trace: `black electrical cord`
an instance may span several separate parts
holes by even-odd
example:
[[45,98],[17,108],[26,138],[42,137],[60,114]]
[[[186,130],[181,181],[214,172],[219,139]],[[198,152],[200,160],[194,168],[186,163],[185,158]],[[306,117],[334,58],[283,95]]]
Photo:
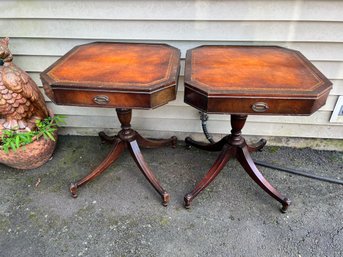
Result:
[[[265,167],[285,172],[306,177],[323,181],[338,184],[343,185],[343,181],[338,179],[331,178],[320,176],[303,171],[298,170],[289,168],[284,168],[260,161],[255,161],[254,159],[255,164]],[[200,116],[203,132],[210,143],[215,143],[212,137],[209,133],[207,129],[207,123],[208,117],[207,113],[201,112],[200,111]]]
[[343,185],[343,181],[338,179],[331,178],[320,176],[303,171],[298,170],[289,168],[284,168],[267,163],[260,161],[255,161],[254,159],[255,164],[265,167],[277,170],[282,171],[289,173],[306,177],[323,181],[338,184]]
[[200,116],[202,127],[203,132],[205,135],[207,139],[211,144],[215,143],[212,137],[209,133],[207,129],[207,123],[208,117],[207,113],[203,112],[200,112]]

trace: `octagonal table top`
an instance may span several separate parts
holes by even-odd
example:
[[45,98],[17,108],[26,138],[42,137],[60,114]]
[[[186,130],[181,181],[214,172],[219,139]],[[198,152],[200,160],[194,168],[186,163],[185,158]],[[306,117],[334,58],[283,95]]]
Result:
[[180,63],[179,64],[180,52],[178,49],[165,44],[128,43],[106,42],[96,42],[88,44],[77,46],[72,49],[48,68],[41,73],[41,78],[46,95],[56,104],[83,106],[147,109],[158,107],[176,98],[177,85]]
[[218,46],[201,46],[187,51],[185,73],[185,102],[198,109],[211,113],[219,113],[293,115],[310,115],[324,105],[331,88],[332,84],[309,60],[298,51],[276,46]]
[[186,60],[185,83],[189,85],[197,88],[210,95],[212,94],[253,95],[269,95],[290,96],[319,95],[324,91],[331,87],[331,82],[298,51],[276,46],[202,46],[188,51]]
[[88,44],[76,46],[41,74],[42,78],[55,87],[84,88],[88,88],[131,91],[153,91],[176,83],[178,72],[180,51],[176,48],[163,44],[116,43],[106,42],[97,42]]

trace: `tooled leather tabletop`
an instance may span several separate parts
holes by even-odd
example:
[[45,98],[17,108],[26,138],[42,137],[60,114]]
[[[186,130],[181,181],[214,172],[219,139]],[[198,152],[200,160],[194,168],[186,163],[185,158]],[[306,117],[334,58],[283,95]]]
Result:
[[312,65],[300,52],[281,47],[271,46],[202,46],[188,51],[186,61],[185,82],[189,85],[200,89],[206,92],[215,94],[262,95],[293,95],[304,96],[302,95],[320,94],[323,90],[327,90],[331,88],[331,82]]
[[98,42],[75,47],[59,60],[42,73],[42,77],[55,86],[90,88],[101,88],[114,89],[150,91],[160,87],[176,83],[179,64],[179,50],[164,44],[146,44],[124,43]]

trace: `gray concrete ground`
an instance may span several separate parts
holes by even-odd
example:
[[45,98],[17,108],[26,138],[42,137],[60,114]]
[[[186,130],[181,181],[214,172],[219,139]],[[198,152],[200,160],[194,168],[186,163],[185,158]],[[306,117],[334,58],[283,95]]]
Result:
[[[78,199],[72,199],[68,191],[68,184],[88,173],[90,169],[98,164],[106,154],[110,146],[101,144],[97,137],[61,137],[53,159],[43,167],[32,171],[19,171],[0,165],[0,256],[6,257],[75,256],[271,256],[343,256],[343,189],[341,185],[327,183],[263,168],[261,170],[265,176],[272,184],[291,198],[293,203],[288,212],[282,215],[279,211],[280,204],[256,186],[235,160],[231,161],[210,187],[195,200],[191,209],[187,210],[183,208],[182,201],[184,194],[190,190],[215,160],[217,153],[210,153],[194,149],[186,150],[181,142],[176,149],[143,150],[145,158],[172,198],[168,207],[163,207],[157,194],[147,182],[126,152],[112,167],[99,178],[80,189]],[[255,153],[252,158],[279,165],[307,170],[317,174],[343,179],[343,152],[324,151],[267,146],[263,152]],[[39,178],[41,182],[36,188],[35,185]]]

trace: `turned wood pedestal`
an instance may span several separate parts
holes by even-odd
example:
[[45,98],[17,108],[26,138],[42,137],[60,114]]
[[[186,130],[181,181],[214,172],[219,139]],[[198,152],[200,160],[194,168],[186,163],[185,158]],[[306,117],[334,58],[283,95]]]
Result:
[[116,108],[117,115],[121,125],[121,131],[115,136],[108,136],[103,132],[98,133],[101,139],[114,145],[112,149],[104,160],[98,166],[82,179],[70,185],[70,191],[73,197],[77,197],[77,189],[94,179],[107,169],[122,154],[124,150],[128,149],[132,157],[143,174],[162,198],[162,205],[167,206],[170,197],[148,166],[143,157],[140,148],[154,148],[171,145],[176,146],[176,137],[164,140],[150,140],[144,138],[130,127],[132,109],[152,109],[163,105],[176,98],[177,84],[179,69],[180,50],[163,44],[111,43],[98,42],[75,47],[69,52],[45,71],[41,75],[44,89],[48,97],[57,104],[109,108]]
[[201,46],[187,51],[185,73],[185,103],[207,113],[225,114],[231,114],[231,134],[226,136],[218,142],[213,144],[198,143],[187,137],[185,141],[188,146],[192,146],[209,151],[220,151],[220,154],[210,169],[190,193],[186,194],[184,198],[186,208],[188,208],[195,197],[211,183],[231,158],[236,158],[247,173],[263,190],[282,204],[281,212],[286,211],[291,201],[275,189],[259,171],[249,153],[261,150],[266,143],[264,139],[253,145],[248,145],[241,135],[241,131],[246,121],[248,114],[257,115],[310,115],[324,105],[331,88],[331,82],[310,63],[300,52],[284,48],[271,46]]
[[167,206],[170,199],[169,195],[163,188],[158,180],[150,169],[145,161],[141,152],[140,147],[145,148],[157,148],[171,145],[174,149],[176,146],[177,140],[176,136],[169,139],[159,140],[153,140],[142,137],[139,133],[132,129],[130,124],[132,112],[132,109],[116,109],[117,114],[120,122],[122,130],[115,136],[107,136],[104,132],[100,132],[99,135],[102,140],[113,144],[112,149],[102,163],[85,177],[75,183],[71,183],[70,190],[73,197],[77,197],[77,188],[78,188],[92,180],[98,176],[103,172],[114,162],[118,159],[125,149],[128,149],[135,162],[146,178],[162,198],[162,205]]
[[193,146],[200,149],[210,151],[222,151],[208,172],[190,193],[186,194],[184,199],[186,208],[189,208],[192,200],[211,183],[224,167],[231,158],[237,158],[237,159],[244,169],[255,182],[265,191],[282,204],[281,212],[286,212],[287,209],[291,202],[291,201],[275,189],[263,176],[256,166],[250,155],[251,152],[255,152],[260,150],[266,145],[266,140],[262,139],[254,145],[248,145],[245,140],[241,135],[241,131],[247,118],[247,115],[231,115],[231,128],[232,126],[231,134],[223,138],[219,142],[212,144],[206,144],[197,142],[188,137],[185,140],[187,146]]

